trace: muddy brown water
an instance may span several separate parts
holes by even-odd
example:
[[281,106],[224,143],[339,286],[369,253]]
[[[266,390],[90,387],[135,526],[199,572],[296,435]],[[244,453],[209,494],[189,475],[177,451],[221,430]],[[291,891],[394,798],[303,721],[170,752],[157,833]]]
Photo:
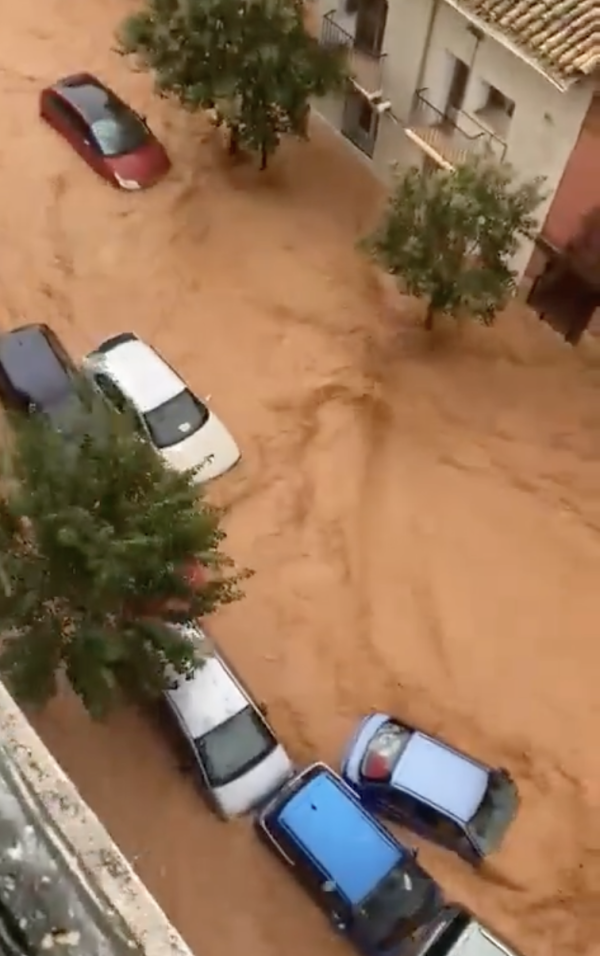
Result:
[[[373,220],[382,197],[364,169],[327,130],[315,124],[312,144],[287,146],[271,172],[261,178],[246,165],[230,171],[206,125],[153,98],[149,82],[111,52],[113,27],[128,6],[115,0],[74,4],[71,0],[21,1],[4,10],[0,44],[1,131],[0,168],[0,295],[2,323],[48,320],[77,355],[110,333],[133,328],[157,345],[229,424],[244,450],[243,464],[211,492],[230,507],[228,547],[237,560],[256,569],[244,602],[215,618],[211,627],[260,697],[269,701],[272,719],[298,761],[321,757],[334,762],[353,723],[367,708],[390,709],[515,772],[524,804],[504,848],[479,876],[444,852],[424,845],[421,858],[451,894],[464,900],[532,955],[598,952],[600,869],[599,663],[599,361],[592,345],[573,353],[518,309],[503,318],[495,330],[442,330],[431,349],[416,326],[415,305],[392,294],[354,250],[355,239]],[[224,825],[210,817],[155,729],[135,713],[120,714],[104,726],[93,726],[67,695],[35,721],[39,731],[199,956],[241,951],[250,956],[343,952],[317,911],[255,841],[247,821]],[[123,195],[102,184],[37,118],[36,91],[58,75],[83,68],[96,71],[145,113],[167,144],[176,163],[169,181],[145,195]]]

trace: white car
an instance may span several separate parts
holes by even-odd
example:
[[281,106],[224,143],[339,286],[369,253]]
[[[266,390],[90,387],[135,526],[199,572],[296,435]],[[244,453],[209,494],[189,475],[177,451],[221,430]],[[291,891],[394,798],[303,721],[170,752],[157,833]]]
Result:
[[248,812],[277,791],[294,773],[293,764],[266,719],[266,708],[255,701],[206,635],[197,625],[174,625],[199,647],[204,660],[191,677],[181,676],[174,678],[163,696],[165,715],[182,756],[182,767],[192,772],[210,806],[225,820]]
[[83,371],[118,410],[130,409],[139,423],[141,432],[154,446],[169,466],[181,471],[202,465],[196,476],[197,482],[204,482],[217,477],[230,470],[240,460],[240,451],[233,437],[213,412],[188,388],[186,384],[155,349],[129,331],[107,339],[82,360]]

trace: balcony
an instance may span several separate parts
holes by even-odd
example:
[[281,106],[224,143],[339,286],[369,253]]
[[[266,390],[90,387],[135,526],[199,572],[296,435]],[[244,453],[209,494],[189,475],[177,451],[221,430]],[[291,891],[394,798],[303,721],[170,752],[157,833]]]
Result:
[[450,115],[444,114],[427,99],[427,90],[423,89],[416,92],[410,117],[405,129],[406,135],[439,165],[450,169],[464,163],[474,156],[485,158],[493,162],[502,162],[506,152],[506,143],[498,136],[484,126],[473,117],[461,110],[452,110]]
[[348,52],[348,66],[352,81],[359,91],[370,97],[381,93],[383,80],[383,62],[386,54],[376,53],[362,48],[357,43],[354,35],[342,26],[336,19],[339,15],[335,9],[326,14],[323,18],[320,42],[323,46],[338,49],[345,48]]

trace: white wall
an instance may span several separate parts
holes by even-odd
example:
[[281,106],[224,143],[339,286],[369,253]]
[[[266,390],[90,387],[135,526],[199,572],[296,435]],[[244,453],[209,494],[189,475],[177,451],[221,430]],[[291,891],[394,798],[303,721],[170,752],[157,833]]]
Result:
[[[530,66],[494,40],[485,36],[479,43],[468,29],[469,21],[443,1],[436,16],[425,67],[422,85],[428,89],[431,101],[443,104],[449,87],[448,52],[471,67],[471,77],[463,106],[465,113],[475,112],[480,104],[482,80],[492,85],[516,103],[506,139],[507,145],[506,160],[513,164],[518,175],[525,179],[541,175],[546,177],[545,189],[549,194],[539,212],[540,224],[544,221],[548,209],[578,135],[592,96],[592,83],[582,82],[563,94]],[[521,271],[525,268],[531,252],[531,244],[526,243],[514,266]],[[397,6],[409,8],[420,0],[390,0]],[[471,133],[477,128],[473,126],[464,131]]]
[[[433,4],[433,0],[388,0],[389,6],[383,49],[385,56],[383,63],[383,87],[385,96],[392,104],[393,118],[385,115],[381,117],[375,154],[372,161],[373,171],[385,182],[389,182],[392,165],[408,166],[422,162],[422,152],[403,134],[402,123],[408,118],[414,94],[416,78],[420,68]],[[344,0],[316,0],[315,11],[319,20],[332,9],[337,9],[336,21],[350,33],[354,33],[355,17],[343,14]],[[334,127],[341,128],[343,105],[342,97],[328,97],[315,104],[317,109]]]
[[[421,161],[420,151],[401,133],[401,124],[407,121],[417,87],[427,87],[429,100],[440,109],[444,108],[452,74],[452,54],[471,67],[471,77],[464,104],[465,113],[474,112],[481,105],[482,81],[492,85],[516,103],[507,136],[506,160],[514,165],[518,175],[525,179],[540,175],[546,177],[547,198],[539,212],[541,226],[578,134],[592,95],[592,81],[582,82],[563,94],[533,68],[495,40],[485,36],[479,43],[468,28],[470,21],[442,0],[390,0],[384,43],[383,89],[385,98],[391,102],[396,123],[389,117],[382,117],[373,166],[375,173],[388,181],[390,164],[395,161],[405,166]],[[323,112],[334,126],[341,125],[342,105],[338,97],[324,104]],[[317,11],[322,16],[333,8],[343,9],[343,0],[317,0]],[[529,260],[531,246],[528,242],[523,247],[514,266],[521,272]],[[481,129],[474,120],[470,125],[468,116],[462,119],[467,133],[471,134]],[[339,18],[349,32],[354,32],[353,17]]]

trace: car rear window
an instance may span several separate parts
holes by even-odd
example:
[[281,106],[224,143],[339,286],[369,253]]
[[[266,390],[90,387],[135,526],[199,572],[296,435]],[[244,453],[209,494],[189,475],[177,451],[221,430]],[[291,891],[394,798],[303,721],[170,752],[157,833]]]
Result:
[[439,929],[424,939],[422,948],[418,950],[419,956],[449,956],[471,922],[471,916],[464,912],[459,912],[450,920],[445,923],[440,931]]
[[160,449],[167,448],[183,442],[199,430],[206,422],[209,416],[209,409],[186,388],[173,398],[145,414],[144,418],[155,446]]
[[194,742],[205,768],[210,784],[215,788],[227,785],[250,771],[269,755],[277,747],[277,742],[270,730],[253,707],[249,706],[242,711]]
[[395,943],[407,938],[417,931],[422,924],[427,924],[435,914],[439,906],[439,894],[437,886],[429,875],[411,857],[404,862],[393,868],[362,904],[356,910],[356,918],[361,923],[362,933],[380,948],[387,949]]

